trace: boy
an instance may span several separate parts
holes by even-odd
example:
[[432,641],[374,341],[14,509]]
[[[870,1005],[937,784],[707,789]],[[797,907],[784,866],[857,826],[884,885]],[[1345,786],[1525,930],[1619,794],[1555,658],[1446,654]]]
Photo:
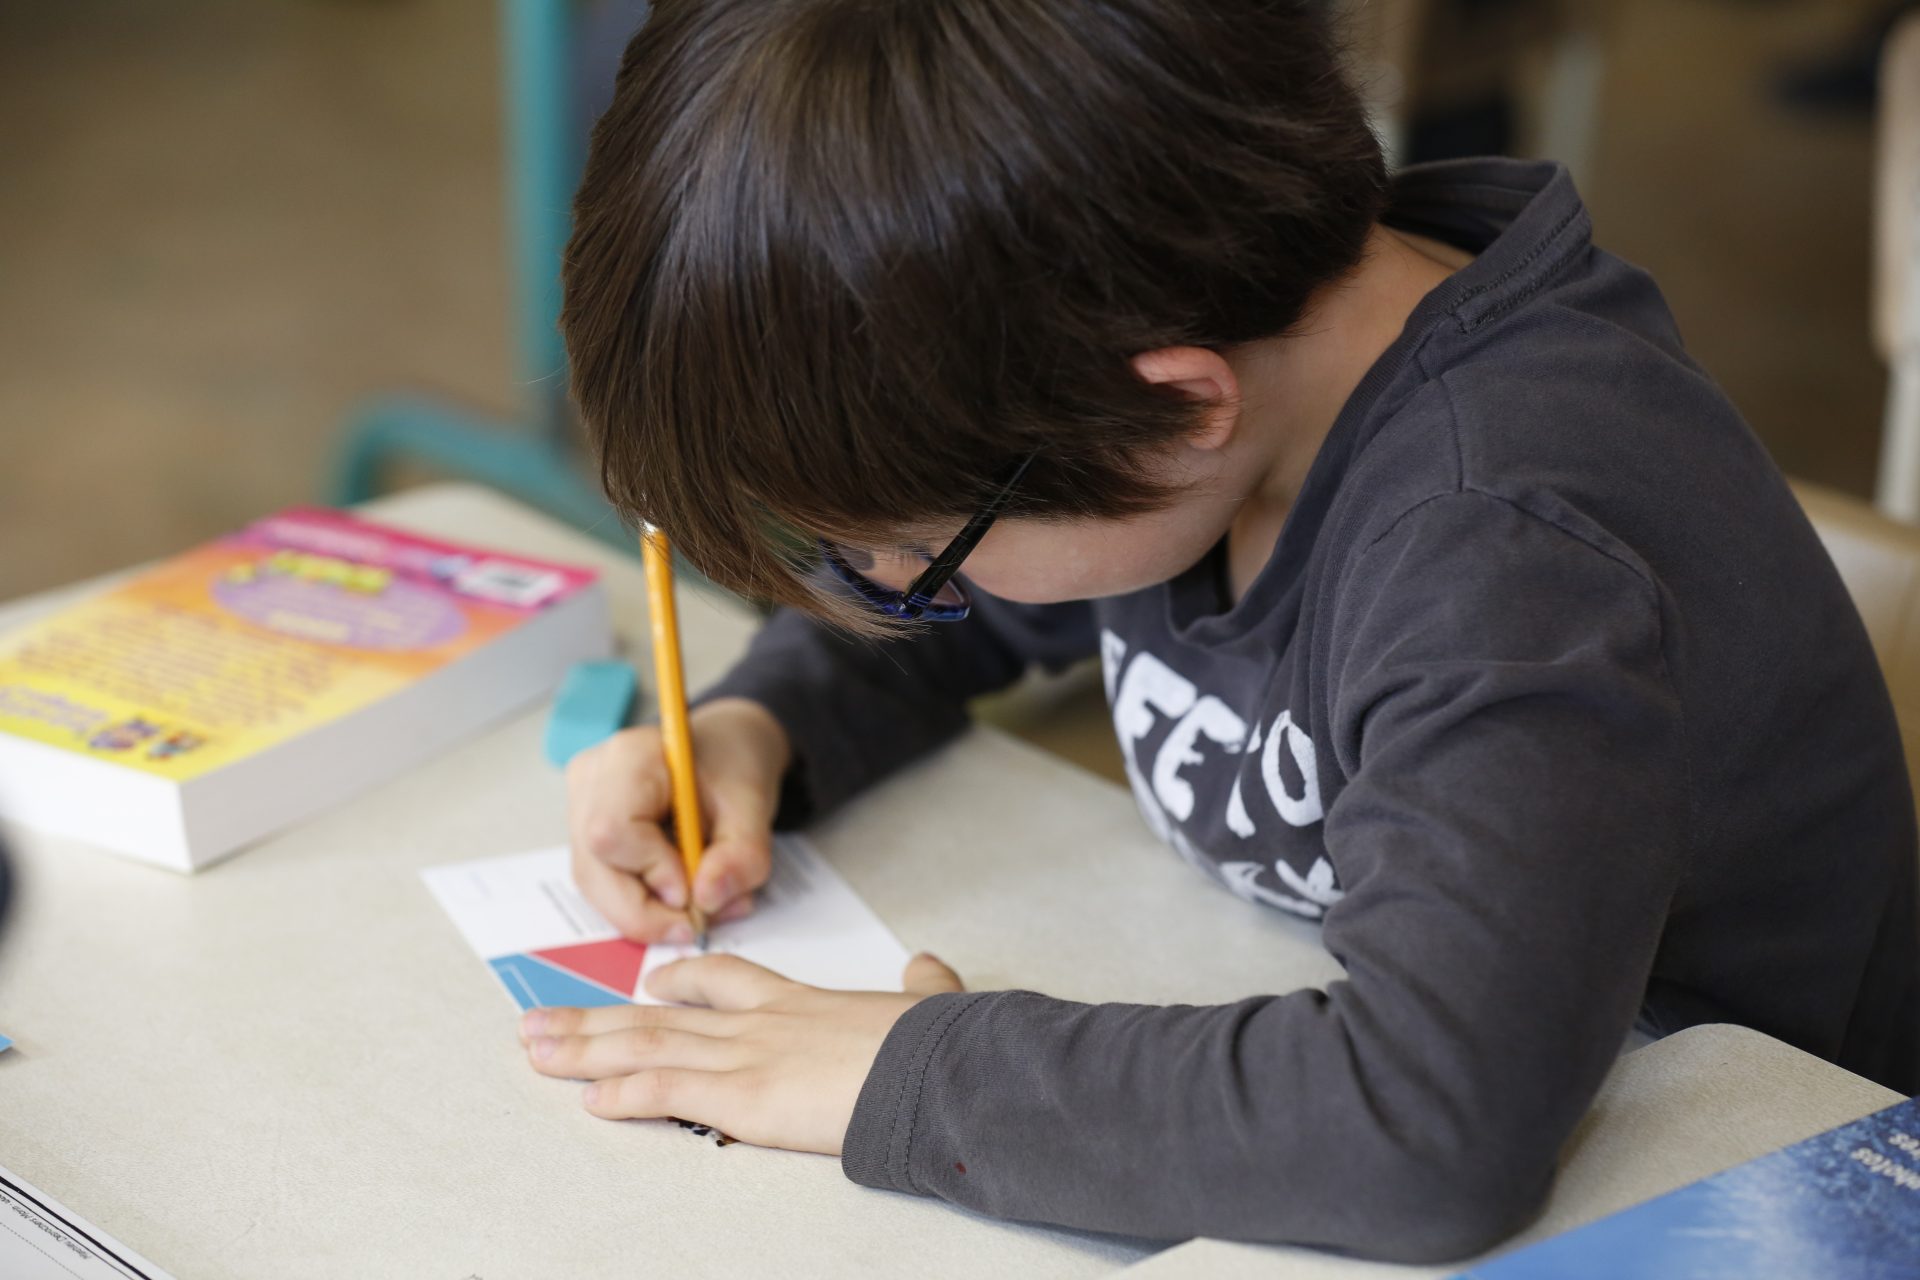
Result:
[[[1387,174],[1316,4],[1257,0],[664,0],[631,47],[579,191],[564,314],[576,395],[617,504],[662,528],[715,581],[786,606],[695,715],[713,846],[691,895],[726,920],[767,876],[769,829],[817,815],[960,729],[966,700],[1043,665],[1102,656],[1118,734],[1145,818],[1184,857],[1234,893],[1318,920],[1346,981],[1216,1008],[1077,1005],[1028,992],[966,993],[937,961],[917,959],[903,993],[818,992],[724,956],[663,969],[652,989],[696,1008],[535,1012],[523,1028],[537,1069],[590,1081],[585,1104],[599,1116],[685,1116],[754,1142],[840,1154],[848,1176],[995,1214],[1153,1237],[1230,1236],[1432,1261],[1485,1249],[1536,1211],[1565,1140],[1625,1041],[1712,1020],[1744,1022],[1905,1091],[1920,1087],[1914,816],[1891,707],[1857,614],[1777,470],[1682,345],[1651,281],[1590,245],[1588,220],[1566,174],[1549,164],[1479,161]],[[656,736],[638,729],[581,758],[569,777],[577,877],[630,936],[685,938],[688,891],[660,828],[668,794]]]

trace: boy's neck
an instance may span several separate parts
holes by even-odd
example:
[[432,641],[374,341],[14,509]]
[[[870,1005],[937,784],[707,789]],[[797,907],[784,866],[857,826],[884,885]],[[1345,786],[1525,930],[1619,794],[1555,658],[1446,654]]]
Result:
[[1228,537],[1228,577],[1232,599],[1237,602],[1271,555],[1286,518],[1330,429],[1366,374],[1402,332],[1418,302],[1473,256],[1442,243],[1375,225],[1358,268],[1317,295],[1292,333],[1242,346],[1230,357],[1241,384],[1242,414],[1235,431],[1236,445],[1260,478],[1235,515]]

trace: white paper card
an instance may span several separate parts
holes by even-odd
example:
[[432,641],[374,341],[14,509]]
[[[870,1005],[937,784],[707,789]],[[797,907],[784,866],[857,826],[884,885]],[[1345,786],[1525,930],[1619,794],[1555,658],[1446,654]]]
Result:
[[[568,850],[557,848],[429,868],[421,873],[427,886],[475,952],[487,963],[520,1009],[553,1005],[658,1004],[642,988],[646,975],[662,965],[697,952],[696,947],[628,942],[587,902],[570,879]],[[776,837],[772,878],[756,894],[753,915],[711,928],[710,951],[737,954],[802,983],[835,989],[899,990],[907,954],[888,929],[807,842],[797,836]]]

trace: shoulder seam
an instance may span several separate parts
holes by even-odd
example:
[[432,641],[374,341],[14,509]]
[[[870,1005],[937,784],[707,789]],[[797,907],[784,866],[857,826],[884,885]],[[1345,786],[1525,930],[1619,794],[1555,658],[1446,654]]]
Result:
[[[1627,570],[1649,591],[1658,605],[1658,589],[1641,566],[1614,551],[1600,545],[1582,533],[1509,497],[1466,483],[1462,480],[1453,490],[1428,496],[1408,507],[1397,516],[1359,552],[1363,557],[1396,532],[1404,521],[1427,506],[1449,498],[1464,496],[1473,496],[1507,507],[1532,521],[1552,529]],[[1664,643],[1664,626],[1659,625],[1661,638]],[[1656,606],[1656,624],[1661,624]]]

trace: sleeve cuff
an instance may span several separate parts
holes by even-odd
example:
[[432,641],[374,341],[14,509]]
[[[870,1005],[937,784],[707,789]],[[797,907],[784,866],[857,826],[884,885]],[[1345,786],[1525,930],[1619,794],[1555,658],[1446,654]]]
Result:
[[895,1022],[865,1080],[843,1140],[842,1170],[850,1180],[866,1186],[921,1194],[912,1177],[912,1141],[922,1093],[931,1064],[957,1023],[991,993],[949,993],[930,996],[912,1007]]

